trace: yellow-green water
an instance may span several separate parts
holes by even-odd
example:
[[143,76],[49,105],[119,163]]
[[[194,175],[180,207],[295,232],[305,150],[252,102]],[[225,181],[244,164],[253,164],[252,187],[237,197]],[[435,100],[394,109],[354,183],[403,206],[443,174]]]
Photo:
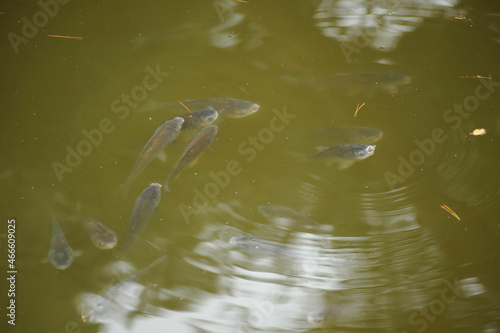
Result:
[[[0,7],[2,83],[1,201],[2,205],[0,304],[2,332],[303,332],[316,329],[307,320],[310,311],[331,307],[334,319],[321,329],[334,332],[499,332],[499,202],[498,141],[500,136],[498,55],[500,35],[500,11],[492,2],[334,1],[214,1],[61,3],[44,17],[40,4],[19,1]],[[257,113],[242,119],[220,119],[216,140],[195,165],[181,172],[168,193],[163,192],[158,208],[128,256],[121,252],[136,197],[152,182],[163,182],[195,132],[184,132],[165,151],[166,161],[154,160],[131,186],[126,198],[117,194],[145,143],[160,124],[184,112],[153,111],[135,112],[145,106],[146,98],[159,102],[217,97],[244,99],[261,105]],[[328,126],[374,127],[384,131],[373,156],[345,170],[306,160],[318,143],[307,140],[307,134]],[[167,253],[166,262],[140,275],[147,292],[120,300],[125,310],[108,316],[99,325],[82,322],[82,296],[100,293]],[[291,84],[287,76],[302,81],[351,72],[397,72],[413,78],[396,93],[354,94],[307,84]],[[265,219],[256,209],[265,203],[286,206],[334,229],[332,233],[280,225]],[[295,258],[247,253],[228,242],[231,237],[246,234],[293,246],[308,255]],[[51,241],[51,208],[74,251],[80,253],[68,269],[60,271],[45,262]],[[78,216],[89,216],[112,228],[121,240],[115,250],[100,250],[93,245]],[[8,296],[8,229],[8,219],[16,219],[15,296]],[[6,306],[15,299],[15,326],[8,324]],[[85,156],[67,159],[68,149],[80,150]],[[476,127],[488,130],[485,136],[469,135]],[[462,220],[456,219],[439,206],[448,205]],[[57,38],[46,35],[83,36],[83,40]],[[38,31],[22,27],[35,19]],[[491,80],[458,77],[476,75],[490,76]],[[84,133],[93,133],[94,145]],[[277,114],[290,116],[284,122]]]

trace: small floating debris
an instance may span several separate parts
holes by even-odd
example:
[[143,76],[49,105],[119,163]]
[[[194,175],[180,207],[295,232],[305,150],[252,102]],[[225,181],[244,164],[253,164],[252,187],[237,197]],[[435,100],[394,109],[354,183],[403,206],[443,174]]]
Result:
[[68,36],[56,35],[46,35],[49,37],[61,38],[70,39],[83,40],[83,37]]
[[455,20],[460,21],[468,22],[470,23],[470,27],[473,27],[473,23],[472,19],[471,19],[464,17],[454,17]]
[[363,102],[360,106],[359,102],[358,104],[355,111],[354,116],[355,117],[357,117],[357,114],[360,109],[366,104],[364,103]]
[[478,75],[474,75],[472,76],[459,76],[459,78],[464,78],[481,79],[487,79],[491,80],[492,79],[491,76],[484,76]]
[[475,136],[481,136],[486,134],[488,132],[483,128],[479,128],[481,129],[475,129],[470,133],[468,134]]
[[460,221],[461,220],[460,218],[451,208],[444,204],[440,205],[440,207],[446,211],[458,220]]
[[189,108],[178,99],[177,98],[177,102],[178,102],[191,113],[193,113]]

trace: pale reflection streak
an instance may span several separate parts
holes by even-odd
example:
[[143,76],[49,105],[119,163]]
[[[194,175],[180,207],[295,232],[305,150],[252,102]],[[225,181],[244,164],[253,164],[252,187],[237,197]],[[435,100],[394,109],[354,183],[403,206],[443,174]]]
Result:
[[[317,21],[316,25],[325,37],[333,38],[354,48],[359,49],[366,47],[387,51],[394,49],[403,34],[414,31],[422,22],[424,18],[440,15],[451,18],[462,13],[453,8],[458,2],[454,0],[444,1],[427,1],[423,3],[419,1],[388,1],[384,2],[376,1],[344,1],[322,0],[312,17]],[[380,4],[388,6],[383,8]]]

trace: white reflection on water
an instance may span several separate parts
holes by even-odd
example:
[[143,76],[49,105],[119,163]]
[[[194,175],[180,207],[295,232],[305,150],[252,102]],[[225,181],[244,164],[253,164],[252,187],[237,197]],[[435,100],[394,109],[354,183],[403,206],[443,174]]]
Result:
[[371,1],[346,1],[322,0],[318,6],[313,18],[317,21],[316,25],[324,36],[338,40],[339,42],[350,43],[352,47],[360,48],[369,47],[389,51],[395,48],[402,35],[413,31],[422,23],[425,18],[434,17],[441,15],[449,19],[464,13],[452,7],[457,5],[458,1],[453,0],[445,1]]

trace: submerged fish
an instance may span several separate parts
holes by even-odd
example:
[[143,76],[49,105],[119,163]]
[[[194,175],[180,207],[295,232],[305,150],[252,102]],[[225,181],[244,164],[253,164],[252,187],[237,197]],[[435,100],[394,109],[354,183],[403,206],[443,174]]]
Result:
[[116,246],[118,239],[116,233],[103,224],[91,218],[83,218],[82,220],[85,224],[89,233],[90,233],[91,239],[95,246],[102,249],[110,249]]
[[184,119],[181,117],[176,117],[167,121],[157,128],[154,133],[148,141],[141,152],[130,174],[122,186],[122,191],[126,193],[130,184],[146,167],[168,144],[176,139],[180,132]]
[[60,227],[58,222],[55,217],[52,211],[53,233],[51,243],[51,247],[49,251],[49,258],[51,263],[55,268],[60,269],[64,269],[68,268],[71,264],[74,256],[72,248],[69,245]]
[[317,153],[311,159],[319,159],[324,160],[330,165],[338,163],[338,169],[344,169],[349,167],[357,161],[364,159],[374,154],[375,149],[376,145],[352,144],[340,144],[342,145],[324,146],[320,146],[316,147]]
[[212,124],[218,117],[218,112],[213,107],[209,106],[205,108],[205,109],[186,114],[181,116],[184,120],[183,128],[203,128],[208,126]]
[[214,139],[216,134],[217,134],[218,128],[216,125],[211,125],[205,128],[204,128],[197,133],[173,168],[168,177],[164,185],[165,191],[170,191],[169,186],[171,182],[175,179],[180,172],[184,168],[193,161],[203,152],[204,152]]
[[[217,110],[219,117],[236,118],[244,117],[252,114],[258,111],[260,107],[258,104],[251,102],[237,99],[215,98],[208,98],[206,99],[189,100],[181,102],[190,110],[201,110],[210,106]],[[157,110],[169,110],[176,111],[184,110],[184,107],[179,103],[163,103],[149,99],[144,103],[144,105],[136,109],[137,112],[143,112]]]
[[144,268],[121,281],[107,290],[103,295],[92,295],[95,296],[82,301],[81,316],[83,322],[100,323],[108,321],[119,315],[123,315],[130,311],[139,304],[139,299],[140,291],[145,288],[137,282],[145,273],[162,262],[168,256],[164,255],[154,261]]
[[251,253],[259,253],[275,255],[288,256],[295,257],[299,255],[299,252],[292,248],[286,245],[252,236],[243,235],[241,236],[235,236],[230,239],[230,243],[238,247],[239,248]]
[[378,129],[374,128],[360,127],[333,127],[329,128],[323,128],[308,136],[310,139],[317,140],[332,142],[357,143],[369,144],[378,141],[382,136],[382,131]]
[[182,102],[189,108],[198,109],[205,108],[208,106],[214,107],[218,112],[220,116],[230,118],[239,118],[247,116],[252,114],[258,111],[260,107],[258,104],[247,101],[236,99],[212,98],[207,99],[191,100]]
[[411,83],[411,77],[403,74],[390,72],[362,72],[358,73],[339,73],[332,76],[305,80],[300,80],[295,78],[281,77],[286,81],[296,85],[302,83],[313,87],[343,91],[352,96],[359,93],[371,96],[380,91],[386,92],[392,94],[397,94],[399,85],[400,86],[406,85]]
[[129,229],[126,241],[125,247],[125,251],[128,251],[135,240],[144,227],[159,203],[161,196],[161,184],[153,183],[144,190],[136,200],[133,212],[130,221]]
[[304,224],[310,226],[318,227],[320,226],[317,222],[302,215],[289,208],[283,206],[275,205],[262,205],[258,207],[259,212],[268,219],[273,220],[284,219],[292,221],[296,223]]

